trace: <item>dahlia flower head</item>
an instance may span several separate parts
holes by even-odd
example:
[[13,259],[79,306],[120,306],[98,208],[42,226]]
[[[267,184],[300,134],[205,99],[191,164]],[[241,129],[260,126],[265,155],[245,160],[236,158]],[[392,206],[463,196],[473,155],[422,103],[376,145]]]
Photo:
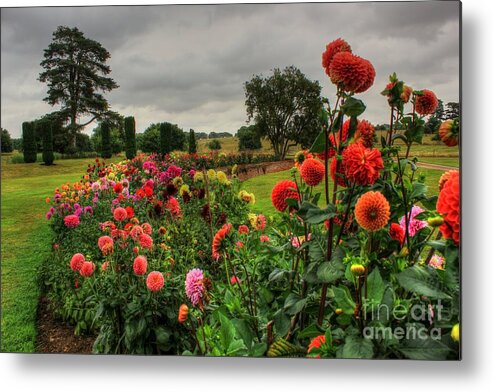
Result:
[[150,272],[146,279],[146,285],[148,289],[152,292],[157,292],[161,290],[164,285],[164,277],[162,273],[158,271],[154,271]]
[[446,145],[450,147],[457,146],[459,142],[459,122],[455,119],[449,119],[442,122],[439,128],[438,134],[442,142]]
[[325,167],[323,163],[317,159],[313,158],[307,158],[303,163],[300,168],[300,173],[303,180],[307,185],[311,186],[315,186],[319,184],[324,179],[325,171]]
[[95,264],[93,262],[89,261],[84,261],[81,266],[79,271],[80,275],[84,277],[88,277],[92,276],[96,268]]
[[380,177],[380,172],[384,167],[383,161],[379,150],[367,148],[362,143],[352,143],[342,153],[346,177],[349,182],[365,186],[371,185]]
[[229,233],[233,225],[229,224],[224,224],[221,229],[218,230],[213,239],[212,244],[212,256],[214,260],[219,260],[220,256],[220,250],[222,243],[224,239]]
[[141,256],[138,256],[134,259],[133,268],[135,274],[141,276],[145,274],[147,270],[147,260],[145,256],[139,255]]
[[423,116],[433,114],[436,110],[438,106],[438,100],[435,94],[431,90],[423,89],[421,95],[416,95],[415,102],[415,109],[417,113]]
[[73,228],[77,227],[80,223],[79,216],[75,215],[76,214],[73,214],[65,216],[64,221],[64,225],[68,228]]
[[330,66],[333,58],[337,53],[342,52],[347,52],[352,53],[351,47],[346,41],[341,38],[339,38],[326,45],[326,49],[322,55],[322,65],[326,72],[327,76],[330,76]]
[[333,181],[336,182],[340,186],[346,187],[349,185],[348,184],[345,177],[345,165],[343,160],[339,161],[339,164],[337,157],[333,157],[330,164],[330,174]]
[[104,256],[105,256],[113,252],[114,248],[114,243],[112,238],[108,236],[101,236],[98,240],[98,246]]
[[[418,206],[413,206],[408,216],[408,231],[410,238],[416,235],[418,231],[428,226],[427,222],[414,218],[425,210]],[[405,233],[406,228],[405,215],[399,221],[401,227]]]
[[452,239],[457,247],[460,242],[460,175],[454,175],[448,180],[444,184],[437,201],[437,211],[444,217],[444,223],[439,227],[445,239]]
[[[307,352],[309,356],[311,355],[309,355],[313,349],[320,349],[325,342],[326,342],[325,337],[325,335],[319,335],[311,340],[310,344],[309,344]],[[319,354],[314,357],[316,358],[320,358],[320,356]]]
[[360,226],[370,232],[375,232],[380,230],[387,225],[390,215],[390,206],[388,201],[383,194],[377,191],[369,191],[361,196],[356,203],[355,208],[355,216],[356,220]]
[[334,55],[329,67],[329,76],[333,84],[340,86],[344,91],[348,92],[361,93],[369,89],[373,85],[376,74],[375,70],[372,64],[367,60],[358,56],[354,55],[350,52],[339,52]]
[[75,272],[79,272],[82,266],[85,261],[85,257],[81,253],[77,253],[73,255],[70,262],[70,268]]
[[430,258],[429,264],[432,268],[439,269],[443,270],[445,265],[445,261],[444,257],[434,254],[431,259]]
[[191,303],[195,306],[199,305],[205,293],[204,274],[202,270],[197,268],[194,268],[187,273],[185,281],[185,292]]
[[299,196],[297,190],[297,186],[295,182],[290,180],[282,180],[275,185],[272,191],[271,195],[271,199],[274,206],[277,210],[281,212],[285,211],[288,206],[286,200],[291,199],[299,200]]

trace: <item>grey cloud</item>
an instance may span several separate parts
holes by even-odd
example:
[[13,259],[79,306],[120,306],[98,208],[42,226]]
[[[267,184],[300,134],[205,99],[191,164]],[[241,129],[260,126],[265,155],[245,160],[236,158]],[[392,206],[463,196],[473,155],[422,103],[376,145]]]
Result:
[[187,129],[233,131],[246,121],[243,84],[255,74],[268,74],[272,68],[296,65],[310,78],[319,81],[326,96],[333,97],[334,89],[321,66],[321,55],[327,43],[340,36],[351,44],[355,53],[370,60],[376,68],[377,78],[372,89],[360,96],[368,106],[365,116],[374,123],[387,122],[388,112],[383,98],[379,93],[385,85],[389,74],[395,71],[415,88],[432,88],[445,102],[459,99],[459,21],[458,2],[436,2],[291,4],[239,4],[200,6],[81,7],[2,9],[2,76],[2,126],[18,137],[22,121],[37,117],[55,109],[41,102],[47,88],[36,80],[43,51],[51,41],[52,33],[58,25],[76,25],[89,37],[102,43],[111,53],[110,65],[113,71],[111,75],[120,86],[107,96],[112,107],[123,114],[136,116],[139,131],[145,129],[148,123],[169,120]]

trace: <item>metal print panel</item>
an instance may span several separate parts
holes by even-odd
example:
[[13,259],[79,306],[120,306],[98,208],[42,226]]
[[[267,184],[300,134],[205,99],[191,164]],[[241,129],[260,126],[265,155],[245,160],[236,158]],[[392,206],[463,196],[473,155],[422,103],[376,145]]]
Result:
[[460,217],[460,2],[320,3],[7,8],[1,9],[2,309],[1,348],[3,352],[103,354],[442,360],[460,360]]

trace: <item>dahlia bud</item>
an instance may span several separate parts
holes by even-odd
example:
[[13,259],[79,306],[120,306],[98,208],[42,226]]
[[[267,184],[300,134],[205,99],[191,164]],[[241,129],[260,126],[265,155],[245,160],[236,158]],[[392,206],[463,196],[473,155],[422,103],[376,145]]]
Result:
[[409,250],[408,250],[407,246],[404,246],[401,250],[399,254],[399,256],[404,257],[408,255],[409,254]]
[[343,309],[339,308],[338,307],[335,311],[336,315],[339,315],[343,313]]
[[182,304],[179,309],[178,315],[178,319],[179,323],[183,323],[187,320],[188,316],[188,307],[186,304]]
[[435,216],[427,219],[427,222],[430,227],[438,227],[442,225],[444,221],[443,217],[441,216]]
[[365,267],[361,264],[353,264],[350,269],[353,274],[357,276],[363,275],[365,272],[366,271]]
[[413,90],[410,86],[404,85],[403,87],[403,91],[400,96],[400,99],[405,103],[409,102],[410,97],[413,91]]
[[459,322],[452,327],[451,333],[451,337],[455,342],[459,342],[460,338],[460,329]]

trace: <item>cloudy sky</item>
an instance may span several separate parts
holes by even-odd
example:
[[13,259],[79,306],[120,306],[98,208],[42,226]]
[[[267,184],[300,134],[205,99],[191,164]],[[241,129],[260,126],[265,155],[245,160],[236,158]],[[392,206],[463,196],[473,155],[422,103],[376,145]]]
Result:
[[[198,131],[235,131],[246,122],[245,99],[243,84],[255,74],[269,75],[272,69],[295,65],[312,80],[318,80],[323,87],[322,95],[332,98],[335,90],[321,67],[321,55],[327,43],[340,36],[350,42],[354,53],[371,61],[377,72],[375,84],[370,90],[359,96],[368,104],[364,117],[375,123],[386,123],[389,116],[385,101],[379,94],[386,84],[389,74],[395,71],[401,79],[416,89],[431,88],[443,102],[459,101],[459,2],[436,1],[407,3],[358,3],[226,5],[187,5],[99,7],[7,8],[1,9],[1,126],[9,131],[13,137],[21,137],[21,122],[36,118],[55,109],[42,101],[46,94],[46,86],[37,80],[44,49],[50,44],[53,32],[59,25],[76,26],[88,37],[100,42],[110,53],[111,76],[121,86],[106,96],[113,109],[126,116],[135,115],[138,131],[143,131],[150,123],[165,121],[176,123],[187,131],[190,127]],[[84,131],[90,134],[91,126]]]

